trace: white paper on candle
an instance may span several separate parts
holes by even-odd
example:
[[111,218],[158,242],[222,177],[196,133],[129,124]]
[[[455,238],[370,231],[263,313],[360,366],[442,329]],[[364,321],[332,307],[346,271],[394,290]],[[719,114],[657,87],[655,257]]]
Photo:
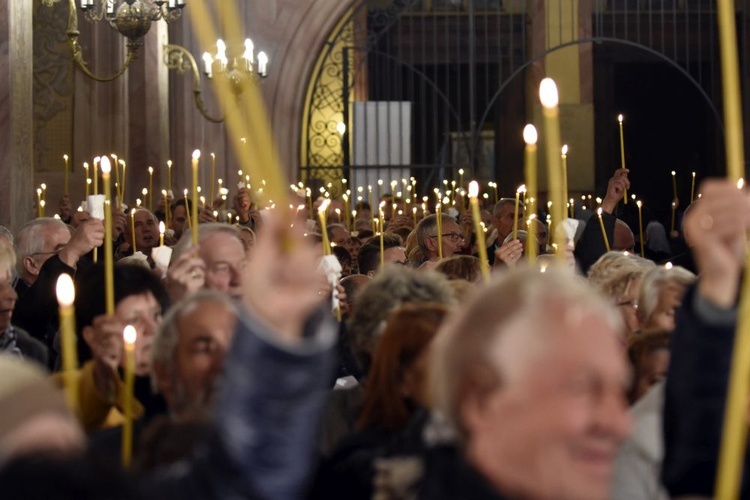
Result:
[[100,220],[104,220],[104,209],[105,195],[89,195],[87,203],[88,209],[92,217]]
[[557,226],[556,230],[564,232],[568,246],[572,248],[574,245],[575,237],[578,227],[581,222],[576,219],[566,218]]
[[79,212],[84,211],[88,211],[88,205],[87,201],[82,201],[78,210]]
[[172,248],[167,246],[160,246],[152,249],[151,256],[157,267],[162,273],[166,273],[171,259],[172,253]]
[[332,286],[333,293],[332,294],[332,310],[336,310],[339,306],[339,293],[337,287],[338,282],[341,276],[342,270],[343,270],[340,263],[335,255],[325,255],[321,261],[320,268],[326,277],[327,282]]

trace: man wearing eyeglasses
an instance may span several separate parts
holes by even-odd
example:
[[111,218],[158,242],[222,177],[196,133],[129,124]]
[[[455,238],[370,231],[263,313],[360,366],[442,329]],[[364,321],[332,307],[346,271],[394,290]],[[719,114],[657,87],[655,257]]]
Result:
[[[433,214],[422,219],[416,228],[418,245],[424,256],[423,267],[428,269],[434,267],[438,263],[440,255],[437,226],[437,217]],[[464,244],[464,237],[461,228],[454,218],[444,214],[442,216],[442,258],[448,258],[459,252]]]

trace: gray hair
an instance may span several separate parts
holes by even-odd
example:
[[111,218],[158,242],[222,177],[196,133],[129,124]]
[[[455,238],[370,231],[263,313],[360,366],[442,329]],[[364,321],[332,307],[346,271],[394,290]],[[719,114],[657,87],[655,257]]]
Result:
[[663,266],[659,266],[647,272],[643,278],[638,301],[638,307],[637,314],[642,323],[646,324],[658,306],[660,292],[662,288],[670,284],[677,284],[686,287],[692,285],[697,279],[696,275],[681,266],[675,266],[671,268],[667,268]]
[[[244,244],[240,238],[236,227],[228,224],[227,223],[210,223],[200,224],[198,228],[198,244],[210,236],[219,233],[225,233],[234,236],[242,244],[244,249]],[[192,231],[188,230],[184,232],[179,241],[174,247],[170,262],[170,264],[187,251],[192,246]]]
[[627,252],[611,251],[603,255],[588,271],[588,281],[592,286],[606,296],[617,302],[626,293],[631,283],[641,278],[656,265],[651,261]]
[[[544,274],[533,268],[521,267],[498,274],[494,280],[471,298],[461,309],[457,309],[444,324],[434,341],[430,362],[430,388],[434,408],[444,415],[460,434],[464,434],[461,424],[460,414],[467,387],[481,384],[480,390],[492,390],[502,384],[509,374],[511,361],[517,358],[517,349],[499,349],[500,342],[509,335],[529,337],[535,345],[545,341],[545,334],[553,334],[561,323],[561,315],[576,318],[583,314],[601,316],[615,333],[621,329],[622,321],[614,307],[598,296],[584,280],[563,268],[551,265]],[[538,314],[540,304],[561,314]]]
[[43,232],[49,227],[54,226],[67,229],[69,227],[60,220],[49,217],[35,219],[27,223],[19,230],[14,244],[17,257],[17,266],[19,274],[23,275],[24,271],[22,261],[27,257],[38,253],[42,251],[44,244]]
[[360,291],[354,302],[349,326],[352,342],[352,349],[358,362],[365,373],[369,370],[372,355],[377,345],[388,315],[393,310],[406,303],[428,303],[453,304],[455,300],[452,289],[444,276],[434,271],[418,271],[400,266],[386,266],[369,284]]
[[234,302],[224,294],[207,290],[201,290],[191,295],[187,298],[173,306],[164,317],[156,333],[151,349],[151,371],[152,387],[154,392],[158,392],[159,381],[156,366],[162,366],[172,375],[176,374],[175,356],[180,334],[178,322],[184,315],[189,313],[199,305],[205,302],[213,302],[224,306],[228,310],[237,315],[238,309]]
[[[435,237],[437,232],[437,214],[431,214],[420,221],[415,230],[417,243],[419,248],[425,257],[428,255],[428,250],[425,241],[428,237]],[[444,213],[441,213],[441,219],[443,224],[446,222],[456,222],[456,219]]]
[[8,240],[10,245],[13,246],[14,244],[14,237],[12,233],[7,227],[0,225],[0,238],[4,237]]
[[[502,198],[494,205],[492,214],[494,218],[495,217],[499,216],[501,211],[504,206],[508,204],[515,205],[515,198]],[[523,206],[519,205],[519,211],[523,211]]]

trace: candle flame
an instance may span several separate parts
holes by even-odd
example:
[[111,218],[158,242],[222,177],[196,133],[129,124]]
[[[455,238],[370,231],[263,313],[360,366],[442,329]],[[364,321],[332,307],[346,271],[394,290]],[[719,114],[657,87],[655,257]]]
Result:
[[66,154],[64,154],[63,157],[66,162],[69,158],[70,157]]
[[105,157],[101,157],[100,164],[101,166],[101,170],[103,174],[109,174],[111,171],[111,165],[110,161],[108,157],[104,156]]
[[525,185],[521,185],[517,190],[517,193],[520,194],[525,193],[526,191],[526,187]]
[[542,105],[546,108],[553,108],[557,106],[559,101],[558,90],[554,80],[550,78],[545,78],[541,81],[539,93]]
[[83,168],[87,170],[89,169],[89,164],[86,162],[83,163]]
[[600,206],[597,210],[597,214],[600,218],[602,215],[602,209]]
[[61,307],[69,307],[74,303],[75,297],[75,288],[71,276],[67,274],[63,273],[58,278],[56,286],[56,293],[58,302]]
[[744,178],[740,178],[737,182],[737,187],[738,189],[742,189],[744,186]]
[[154,170],[153,171],[153,167],[149,166],[148,169],[149,175],[152,175]]
[[477,197],[479,193],[479,186],[477,181],[471,181],[469,185],[469,197],[473,199],[473,198],[477,198]]
[[665,269],[669,270],[673,268],[673,264],[671,262],[667,262],[665,265]]
[[524,140],[527,145],[536,145],[538,138],[538,134],[536,128],[532,124],[527,124],[523,130],[523,136]]
[[330,203],[330,199],[324,199],[322,203],[320,205],[318,209],[319,212],[324,213],[327,209]]
[[642,208],[642,204],[641,200],[638,200],[637,199],[636,204],[639,209]]
[[676,173],[673,169],[673,171],[671,171],[671,175],[674,176],[676,175]]
[[123,339],[125,343],[131,346],[135,344],[137,337],[137,333],[135,328],[131,325],[127,325],[123,331]]
[[161,235],[165,234],[166,229],[165,227],[165,223],[162,221],[160,221],[159,224],[159,232]]
[[192,158],[195,160],[196,160],[200,159],[201,155],[201,154],[200,150],[196,149],[192,154]]
[[563,156],[567,155],[568,151],[568,145],[566,144],[562,146],[562,154]]
[[621,125],[623,122],[623,115],[621,114],[619,114],[617,120],[618,118],[618,121]]

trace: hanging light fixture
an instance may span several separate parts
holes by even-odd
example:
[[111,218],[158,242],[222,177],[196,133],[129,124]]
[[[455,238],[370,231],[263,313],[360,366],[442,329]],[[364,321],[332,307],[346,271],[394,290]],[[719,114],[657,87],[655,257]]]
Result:
[[[105,82],[113,81],[121,76],[136,57],[142,44],[142,39],[150,29],[152,22],[163,20],[170,24],[180,18],[187,0],[79,0],[80,4],[76,6],[76,0],[67,0],[69,7],[69,16],[67,33],[73,56],[73,61],[81,70],[85,74],[96,81]],[[128,39],[126,59],[122,66],[111,76],[101,77],[94,74],[89,68],[83,56],[83,50],[78,41],[80,33],[78,29],[78,8],[83,14],[85,19],[91,23],[106,22],[116,31],[124,37]],[[62,0],[42,0],[45,5],[51,6]]]

